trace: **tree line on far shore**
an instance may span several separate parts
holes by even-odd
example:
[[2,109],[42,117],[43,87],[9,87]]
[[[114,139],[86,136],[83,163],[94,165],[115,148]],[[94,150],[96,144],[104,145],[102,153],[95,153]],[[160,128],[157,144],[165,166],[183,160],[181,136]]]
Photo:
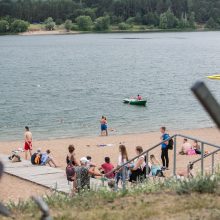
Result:
[[30,23],[44,23],[46,30],[53,30],[56,25],[63,25],[66,30],[95,31],[106,31],[110,29],[110,26],[115,27],[119,30],[132,30],[134,26],[138,26],[142,28],[153,29],[195,29],[196,25],[205,24],[205,27],[211,29],[216,29],[220,28],[220,0],[0,0],[0,33],[11,32],[22,32],[27,30]]

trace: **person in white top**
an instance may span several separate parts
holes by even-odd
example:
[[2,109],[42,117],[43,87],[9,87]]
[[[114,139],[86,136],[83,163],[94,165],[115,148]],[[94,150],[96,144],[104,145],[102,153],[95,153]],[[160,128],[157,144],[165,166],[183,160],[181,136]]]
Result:
[[[128,160],[128,156],[127,151],[125,145],[120,145],[119,148],[119,153],[118,162],[117,166],[119,167],[126,163]],[[116,175],[117,183],[117,185],[120,179],[122,180],[123,176],[122,169],[119,169]],[[128,172],[126,172],[125,175],[127,175],[126,173]]]
[[[130,166],[131,174],[129,180],[131,182],[136,182],[138,180],[143,180],[144,177],[145,179],[146,169],[146,164],[144,155],[142,155],[139,157],[135,160],[134,159],[134,164],[131,164]],[[141,146],[137,146],[136,149],[136,150],[137,155],[141,155],[139,154],[143,153],[143,148]]]
[[181,148],[181,152],[180,150],[179,154],[184,155],[188,153],[188,150],[192,149],[192,145],[190,144],[186,138],[184,138],[183,143]]

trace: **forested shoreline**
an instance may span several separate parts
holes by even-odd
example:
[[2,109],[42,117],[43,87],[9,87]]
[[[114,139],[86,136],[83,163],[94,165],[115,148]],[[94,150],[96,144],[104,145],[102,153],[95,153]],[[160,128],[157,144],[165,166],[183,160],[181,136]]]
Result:
[[220,0],[0,0],[0,33],[14,32],[15,33],[27,31],[30,24],[42,24],[41,28],[48,30],[54,30],[57,26],[70,31],[115,31],[119,30],[123,31],[127,30],[134,31],[157,30],[192,30],[201,27],[208,29],[220,29]]

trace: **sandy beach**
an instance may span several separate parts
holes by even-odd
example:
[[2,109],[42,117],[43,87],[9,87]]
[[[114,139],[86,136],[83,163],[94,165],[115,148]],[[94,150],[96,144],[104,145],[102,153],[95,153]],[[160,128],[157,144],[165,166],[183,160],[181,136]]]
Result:
[[[50,149],[53,157],[57,164],[63,169],[65,169],[65,158],[67,154],[67,149],[69,144],[73,144],[76,149],[76,157],[79,161],[81,157],[90,155],[97,166],[101,165],[105,156],[109,156],[116,167],[118,155],[118,147],[121,142],[127,147],[129,158],[135,157],[135,146],[141,145],[145,150],[160,142],[160,131],[140,134],[132,134],[116,136],[81,138],[62,139],[46,140],[33,140],[33,151],[36,151],[39,147],[43,151]],[[34,184],[17,178],[6,175],[4,175],[0,183],[0,199],[6,201],[12,200],[25,199],[34,194],[38,194],[42,195],[50,191],[42,187]],[[178,134],[182,134],[197,138],[214,144],[220,144],[220,134],[217,128],[203,128],[203,129],[168,131],[169,135]],[[10,154],[11,150],[24,146],[23,145],[22,137],[20,141],[6,142],[0,142],[0,153],[6,154]],[[185,169],[189,161],[191,161],[199,157],[198,155],[189,156],[177,155],[177,170],[181,170]],[[173,163],[172,165],[173,159],[172,160],[173,151],[170,151],[170,170],[165,174],[168,175],[172,171]],[[160,160],[160,147],[152,151]],[[178,152],[182,142],[182,138],[177,138],[178,146]],[[208,167],[211,162],[208,158],[204,165]],[[205,147],[205,150],[211,151],[215,148]],[[103,147],[97,145],[108,145]],[[216,157],[220,157],[218,153]]]
[[77,31],[68,31],[68,32],[65,30],[54,30],[50,31],[44,30],[37,30],[31,31],[33,30],[29,30],[29,31],[21,33],[19,33],[19,35],[24,36],[33,36],[37,35],[35,36],[40,35],[62,35],[66,34],[64,35],[69,34],[78,34],[81,32]]

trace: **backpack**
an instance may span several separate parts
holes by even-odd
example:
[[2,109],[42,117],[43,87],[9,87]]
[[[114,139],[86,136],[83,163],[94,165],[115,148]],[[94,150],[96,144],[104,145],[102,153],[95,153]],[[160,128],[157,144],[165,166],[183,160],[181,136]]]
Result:
[[156,176],[161,177],[165,177],[162,170],[157,170],[155,177]]
[[173,143],[174,145],[173,139],[170,139],[168,143],[167,147],[169,150],[173,150]]
[[34,162],[37,166],[38,165],[41,163],[41,155],[39,154],[37,154],[34,160]]
[[37,153],[34,153],[31,157],[31,162],[34,166],[35,164],[35,160]]
[[75,180],[73,178],[75,175],[75,170],[73,164],[72,166],[72,161],[67,165],[66,170],[66,174],[67,180],[71,182]]

